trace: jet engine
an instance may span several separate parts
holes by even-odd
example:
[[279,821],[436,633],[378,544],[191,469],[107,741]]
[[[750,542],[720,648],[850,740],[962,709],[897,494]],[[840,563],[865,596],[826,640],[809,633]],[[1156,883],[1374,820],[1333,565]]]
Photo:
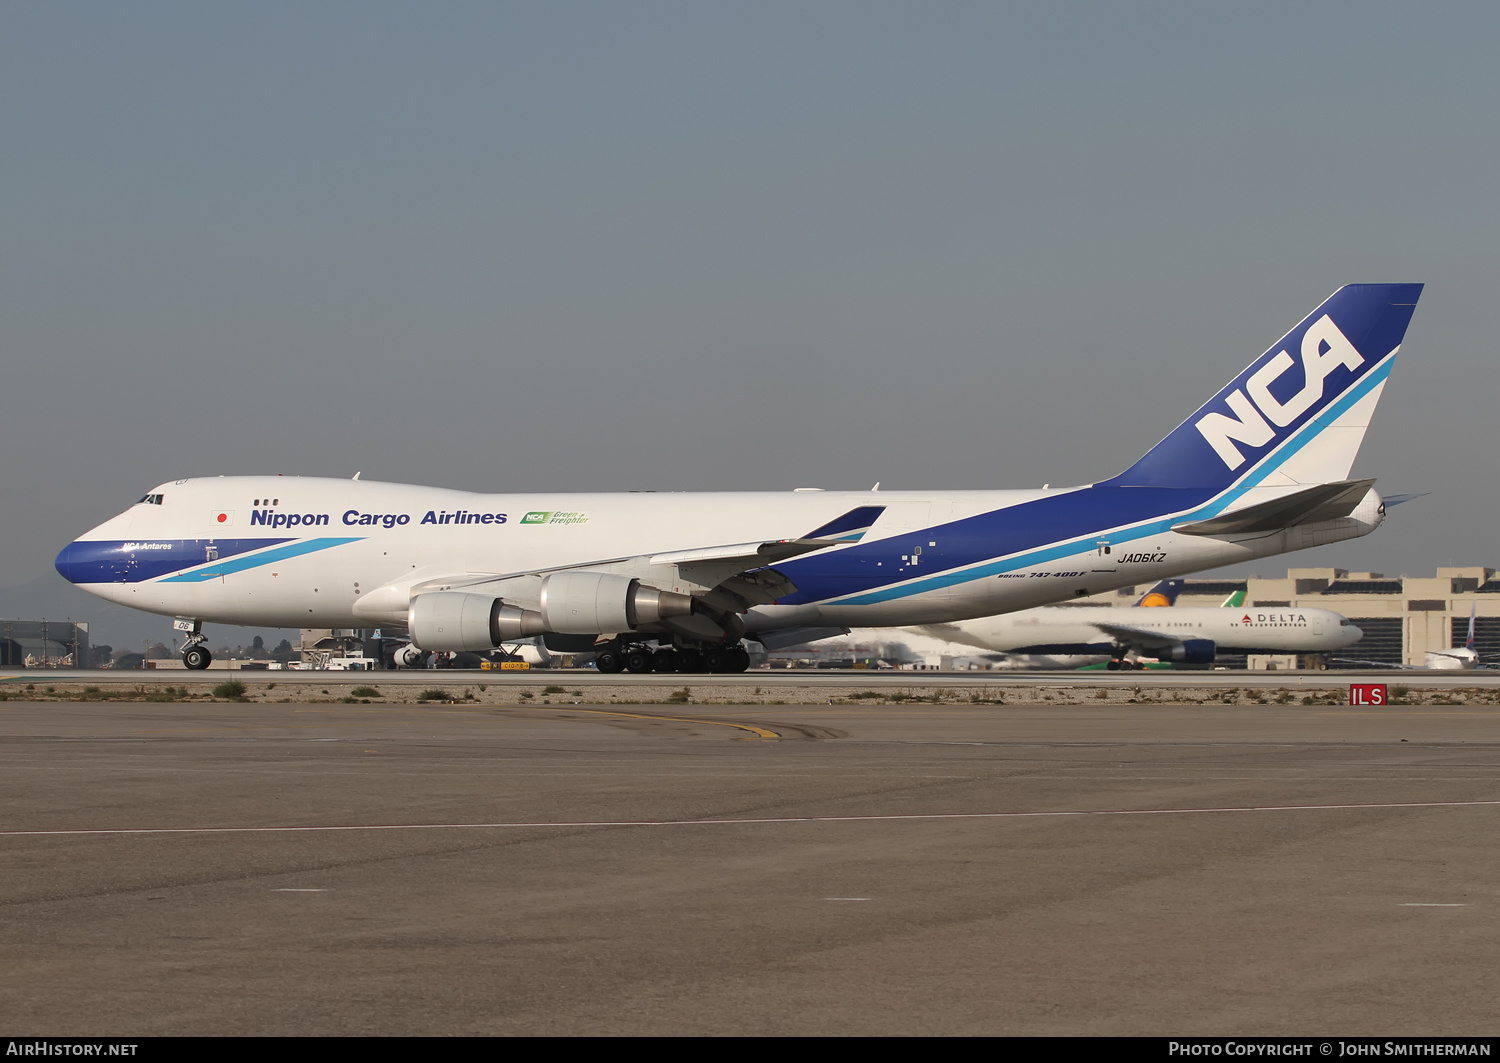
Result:
[[419,666],[426,652],[416,645],[406,645],[395,651],[393,655],[393,661],[398,667],[407,668],[413,668]]
[[543,582],[540,595],[542,630],[559,633],[590,634],[629,631],[670,618],[691,615],[694,599],[688,595],[642,585],[639,580],[619,575],[581,571],[564,571],[549,574]]
[[1191,664],[1208,664],[1214,661],[1217,647],[1213,640],[1203,639],[1188,639],[1161,652],[1158,659]]
[[541,614],[508,604],[504,600],[481,594],[452,591],[421,593],[411,600],[408,609],[408,629],[413,644],[427,651],[480,651],[492,649],[502,643],[539,634],[547,630]]

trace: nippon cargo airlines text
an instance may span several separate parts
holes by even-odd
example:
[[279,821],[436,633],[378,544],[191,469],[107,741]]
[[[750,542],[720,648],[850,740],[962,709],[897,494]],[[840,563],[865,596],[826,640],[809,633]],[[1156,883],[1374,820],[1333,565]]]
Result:
[[[210,477],[167,481],[61,550],[58,573],[98,597],[173,618],[188,635],[183,659],[192,669],[209,666],[200,625],[206,622],[289,627],[375,628],[410,640],[398,663],[416,664],[431,652],[490,652],[536,637],[563,652],[589,652],[600,671],[739,671],[749,665],[749,647],[817,640],[854,628],[949,624],[1057,603],[1133,585],[1363,536],[1382,524],[1386,508],[1371,479],[1350,479],[1350,472],[1422,291],[1418,284],[1356,284],[1334,292],[1130,467],[1108,479],[1071,487],[1022,490],[712,492],[519,495],[324,478]],[[1200,638],[1184,654],[1206,654]]]
[[[266,510],[252,510],[250,522],[252,526],[260,525],[275,528],[326,526],[330,524],[330,517],[328,513],[314,514],[278,513]],[[506,513],[478,513],[460,510],[452,513],[428,510],[416,523],[420,525],[474,524],[489,525],[505,524],[508,518]],[[413,523],[413,515],[406,513],[363,513],[355,509],[349,509],[340,516],[341,523],[346,526],[378,526],[388,529]]]

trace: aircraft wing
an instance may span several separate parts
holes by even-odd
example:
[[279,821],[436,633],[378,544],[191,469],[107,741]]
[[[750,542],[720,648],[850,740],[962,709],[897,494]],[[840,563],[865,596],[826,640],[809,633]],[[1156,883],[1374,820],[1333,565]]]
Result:
[[465,590],[492,589],[500,596],[523,603],[535,597],[522,589],[521,584],[533,580],[539,589],[541,579],[558,572],[583,571],[630,575],[655,585],[690,584],[699,592],[712,591],[731,581],[748,592],[749,604],[768,604],[796,589],[793,583],[769,567],[779,561],[837,544],[837,540],[799,539],[737,544],[626,557],[604,558],[572,565],[518,572],[485,574],[467,573],[428,579],[412,587],[412,593],[436,590]]
[[1160,648],[1178,645],[1182,642],[1180,638],[1147,628],[1115,623],[1089,621],[1093,626],[1119,643],[1144,649]]
[[737,615],[757,605],[771,604],[797,589],[793,582],[773,566],[795,556],[859,541],[884,511],[884,506],[861,506],[797,538],[746,542],[601,559],[558,567],[517,572],[447,574],[377,589],[364,596],[360,611],[373,617],[386,616],[391,624],[405,614],[410,599],[428,592],[459,591],[490,595],[522,610],[539,610],[546,583],[568,573],[587,573],[602,577],[616,577],[617,584],[635,580],[642,587],[692,598],[692,614],[664,621],[671,629],[717,638],[721,633],[744,629]]
[[1205,520],[1175,525],[1172,530],[1185,534],[1208,536],[1277,531],[1302,524],[1319,522],[1349,516],[1364,498],[1376,480],[1366,479],[1335,482],[1314,486]]

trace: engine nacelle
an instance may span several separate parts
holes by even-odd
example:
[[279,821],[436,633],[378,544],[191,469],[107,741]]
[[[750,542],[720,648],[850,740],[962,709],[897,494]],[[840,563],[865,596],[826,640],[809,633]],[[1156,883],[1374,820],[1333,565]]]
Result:
[[666,618],[690,615],[694,606],[692,596],[642,585],[638,580],[618,575],[593,572],[566,571],[549,574],[543,582],[540,594],[541,617],[546,631],[559,633],[594,634],[636,630],[643,625],[657,623]]
[[408,629],[413,644],[423,650],[452,652],[489,650],[505,642],[538,634],[546,630],[541,614],[520,608],[488,595],[454,591],[421,593],[411,600],[408,609]]
[[418,667],[427,652],[414,645],[406,645],[395,651],[393,655],[393,661],[398,667],[407,668]]
[[1213,640],[1201,639],[1189,639],[1170,648],[1170,651],[1162,654],[1159,659],[1169,659],[1175,662],[1194,664],[1208,664],[1214,661],[1216,653],[1216,645]]

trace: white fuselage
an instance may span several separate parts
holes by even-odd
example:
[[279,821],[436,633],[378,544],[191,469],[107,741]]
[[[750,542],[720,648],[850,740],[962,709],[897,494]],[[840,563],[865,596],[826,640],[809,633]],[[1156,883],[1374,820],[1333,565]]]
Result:
[[[1174,533],[1171,524],[1206,511],[1200,500],[1185,511],[1111,523],[1113,495],[1101,499],[1097,520],[1053,541],[1045,531],[1017,538],[1026,514],[1064,504],[1081,510],[1099,488],[982,492],[822,492],[678,494],[502,495],[363,481],[291,477],[219,477],[165,483],[140,502],[76,540],[58,559],[58,569],[92,594],[151,613],[231,624],[292,627],[400,627],[413,594],[436,581],[443,587],[577,566],[594,566],[726,543],[791,540],[859,506],[882,507],[879,518],[858,545],[834,546],[775,565],[799,590],[748,612],[750,631],[805,626],[898,626],[946,623],[1021,609],[1365,534],[1382,520],[1379,496],[1373,491],[1348,518],[1235,538]],[[680,583],[676,564],[651,565],[653,585],[672,590]],[[1240,496],[1251,504],[1284,488],[1255,488]],[[520,601],[528,593],[523,582],[506,593]]]
[[985,667],[1016,666],[1043,668],[1074,668],[1124,655],[1155,657],[1162,650],[1189,641],[1211,640],[1220,652],[1269,653],[1321,653],[1347,648],[1363,637],[1359,627],[1334,611],[1304,608],[1254,608],[1049,606],[947,624],[891,629],[861,629],[813,643],[820,657],[837,657],[860,651],[896,658],[893,664],[951,657],[960,668],[975,662]]
[[1133,644],[1130,632],[1139,632],[1134,644],[1143,647],[1155,640],[1167,641],[1208,640],[1223,650],[1260,653],[1327,652],[1350,647],[1363,636],[1360,629],[1335,611],[1309,608],[1211,608],[1203,607],[1163,608],[1058,606],[917,629],[925,634],[945,637],[956,643],[1007,653],[1084,653]]
[[1475,670],[1479,664],[1479,656],[1474,650],[1463,647],[1457,647],[1442,651],[1429,651],[1425,654],[1423,667],[1433,670]]

